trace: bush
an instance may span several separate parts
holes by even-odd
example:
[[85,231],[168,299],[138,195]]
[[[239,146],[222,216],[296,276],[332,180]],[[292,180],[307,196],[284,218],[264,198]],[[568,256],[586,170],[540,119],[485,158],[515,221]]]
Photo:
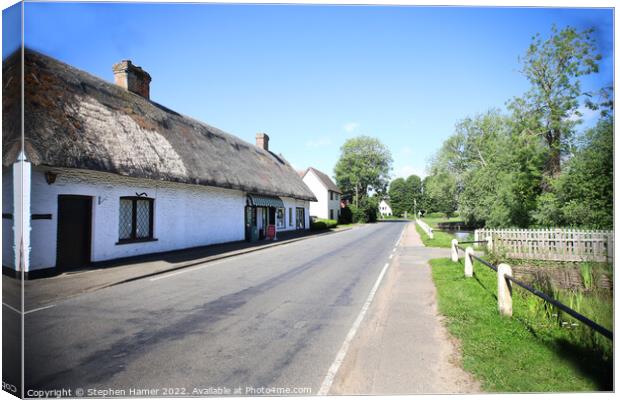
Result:
[[363,223],[367,222],[367,219],[363,209],[354,205],[350,205],[349,207],[351,212],[351,219],[353,223]]
[[330,229],[335,227],[339,224],[336,220],[324,219],[317,219],[316,221],[312,221],[311,224],[311,229],[314,230],[319,230]]
[[362,199],[361,203],[361,207],[365,215],[366,221],[372,223],[376,222],[378,218],[378,210],[379,202],[378,198],[374,197],[366,198]]
[[341,208],[341,210],[340,215],[338,219],[338,223],[341,224],[349,224],[353,222],[353,216],[350,206],[345,206],[347,207]]

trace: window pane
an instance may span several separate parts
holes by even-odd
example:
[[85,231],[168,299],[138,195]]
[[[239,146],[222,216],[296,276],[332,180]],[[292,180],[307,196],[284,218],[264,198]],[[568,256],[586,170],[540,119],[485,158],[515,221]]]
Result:
[[131,237],[132,225],[132,201],[128,199],[120,199],[119,220],[119,239],[128,239]]
[[136,217],[136,238],[146,238],[150,237],[150,200],[137,200]]

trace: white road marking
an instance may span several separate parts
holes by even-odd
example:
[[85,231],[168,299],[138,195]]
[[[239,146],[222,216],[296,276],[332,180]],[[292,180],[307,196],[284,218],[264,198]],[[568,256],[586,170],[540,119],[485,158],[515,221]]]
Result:
[[55,305],[47,305],[49,306],[45,306],[37,308],[24,312],[24,315],[39,311],[40,311],[51,308],[55,307]]
[[317,394],[318,395],[327,395],[333,383],[335,377],[347,353],[348,349],[368,310],[383,278],[390,264],[386,262],[378,278],[360,312],[349,331],[341,347],[327,373]]
[[2,305],[6,306],[6,307],[15,312],[21,314],[21,312],[22,311],[18,310],[10,305],[3,302],[2,301]]
[[392,259],[393,258],[393,254],[392,253],[389,257],[389,259]]

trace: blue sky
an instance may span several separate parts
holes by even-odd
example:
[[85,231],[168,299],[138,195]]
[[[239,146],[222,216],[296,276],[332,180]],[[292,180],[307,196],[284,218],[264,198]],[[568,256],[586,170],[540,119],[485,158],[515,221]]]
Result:
[[273,5],[25,3],[25,45],[112,82],[111,64],[128,58],[152,74],[151,99],[254,143],[255,132],[263,131],[271,135],[270,149],[283,155],[298,169],[313,166],[331,175],[342,144],[347,138],[363,134],[377,137],[390,148],[394,159],[394,177],[423,173],[428,160],[451,133],[457,120],[496,107],[503,108],[507,100],[526,91],[529,85],[519,72],[518,56],[524,53],[534,33],[548,34],[552,24],[595,28],[603,58],[599,75],[586,78],[585,87],[596,88],[613,83],[613,15],[610,9],[493,8]]

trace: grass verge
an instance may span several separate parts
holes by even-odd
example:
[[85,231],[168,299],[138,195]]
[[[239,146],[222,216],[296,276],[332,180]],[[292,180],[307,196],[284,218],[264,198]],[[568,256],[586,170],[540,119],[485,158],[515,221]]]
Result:
[[439,312],[446,317],[447,327],[451,334],[460,340],[464,368],[480,380],[483,390],[494,392],[559,392],[612,390],[613,380],[613,360],[610,352],[589,346],[574,339],[570,329],[574,326],[558,324],[556,320],[539,318],[537,313],[532,311],[532,299],[519,293],[519,288],[513,288],[513,318],[500,317],[497,308],[496,292],[497,280],[495,272],[478,263],[474,264],[474,278],[464,278],[462,262],[454,263],[449,259],[436,259],[431,261],[433,279],[437,288]]
[[421,227],[416,223],[416,229],[424,245],[428,247],[433,247],[450,248],[452,239],[456,238],[454,235],[444,232],[437,231],[433,231],[434,238],[431,240]]

